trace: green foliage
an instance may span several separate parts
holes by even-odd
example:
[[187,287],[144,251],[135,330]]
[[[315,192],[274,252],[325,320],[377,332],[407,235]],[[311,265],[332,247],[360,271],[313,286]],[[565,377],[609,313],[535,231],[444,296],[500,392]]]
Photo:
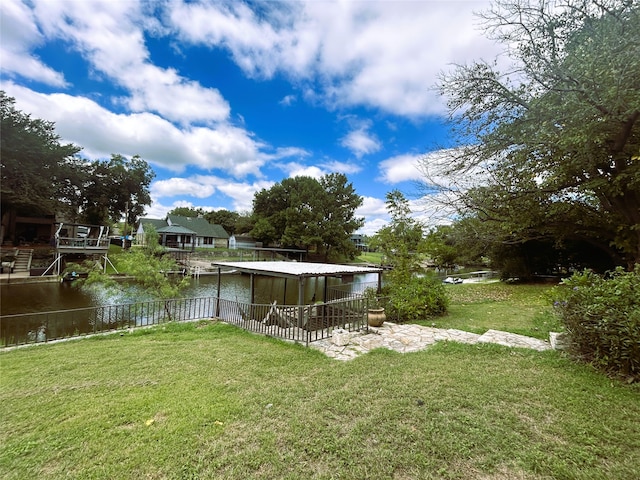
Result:
[[[150,297],[161,299],[177,298],[182,290],[189,285],[189,277],[178,273],[182,269],[170,255],[163,255],[153,248],[146,247],[144,248],[133,248],[113,257],[112,260],[121,274],[125,274]],[[93,269],[90,273],[85,285],[100,284],[109,288],[126,289],[126,285],[108,275],[103,274],[100,269]]]
[[121,155],[114,154],[108,162],[99,161],[89,162],[78,157],[81,148],[72,144],[62,145],[55,129],[54,123],[34,118],[14,108],[15,100],[0,90],[0,111],[2,115],[1,136],[1,199],[3,212],[13,210],[22,215],[65,213],[69,219],[97,225],[110,225],[118,222],[125,212],[129,226],[135,224],[137,218],[143,214],[145,206],[151,203],[149,186],[154,175],[148,164],[137,155],[128,160]]
[[608,372],[640,379],[640,264],[637,264],[633,272],[625,272],[619,267],[607,278],[588,271],[574,274],[571,278],[565,280],[554,291],[554,308],[562,320],[571,339],[571,352],[580,359],[590,362]]
[[456,240],[454,236],[454,227],[445,225],[438,227],[427,235],[425,241],[425,251],[435,263],[438,268],[445,269],[451,268],[457,264],[463,264],[466,262],[461,262],[461,252],[459,248],[456,244]]
[[423,239],[423,227],[420,223],[410,216],[411,210],[408,201],[400,191],[394,190],[386,194],[386,206],[391,218],[391,223],[378,231],[372,242],[372,246],[379,249],[384,255],[387,261],[393,268],[389,275],[391,283],[405,283],[409,281],[414,273],[421,271],[420,262],[420,253],[424,246]]
[[147,163],[137,155],[128,160],[122,155],[114,154],[109,161],[94,161],[89,167],[89,180],[84,187],[83,220],[89,224],[106,225],[117,222],[125,214],[128,225],[134,225],[139,217],[143,215],[145,207],[151,204],[151,199],[149,190],[150,184],[155,175]]
[[[597,246],[599,254],[582,257],[595,259],[606,255],[613,264],[630,267],[640,260],[640,177],[640,98],[638,94],[640,70],[640,8],[638,3],[625,0],[569,0],[558,6],[555,2],[519,0],[496,0],[490,12],[483,15],[488,35],[503,45],[510,58],[509,71],[499,71],[495,64],[481,61],[458,67],[450,74],[443,75],[439,88],[447,98],[460,148],[449,149],[441,167],[433,167],[426,158],[423,166],[430,180],[439,179],[450,200],[450,206],[489,225],[495,241],[510,245],[535,246],[529,241],[548,241],[553,249],[574,241],[581,250],[586,245]],[[571,261],[561,257],[568,267]]]
[[[206,215],[203,209],[199,207],[198,208],[188,207],[176,207],[167,213],[170,215],[174,215],[184,217],[188,217],[195,218],[201,215]],[[211,222],[214,223],[216,222]]]
[[35,119],[15,108],[15,99],[8,97],[4,91],[0,91],[1,134],[0,139],[0,178],[0,195],[2,212],[14,211],[22,215],[50,214],[57,211],[72,213],[78,202],[79,187],[85,177],[85,173],[82,162],[75,156],[82,148],[71,144],[60,144],[60,138],[55,132],[54,123],[39,119]]
[[237,225],[241,215],[237,212],[221,209],[204,214],[204,217],[209,223],[214,224],[221,225],[229,235],[233,235],[237,233],[244,233],[237,230]]
[[354,258],[358,252],[350,240],[351,234],[363,225],[363,219],[355,217],[355,211],[362,203],[362,198],[356,194],[352,185],[343,174],[327,174],[319,180],[303,176],[286,179],[270,188],[256,193],[253,203],[254,225],[251,235],[257,240],[266,244],[273,243],[288,247],[314,248],[328,259],[334,255]]
[[164,251],[164,247],[160,245],[160,239],[156,229],[152,224],[148,223],[143,226],[144,234],[144,244],[143,248],[147,255],[151,256],[155,256],[159,255]]
[[410,322],[423,320],[427,318],[446,314],[448,301],[444,285],[437,278],[428,276],[424,277],[415,276],[405,282],[393,282],[384,288],[383,294],[387,297],[386,310],[388,318],[403,322]]
[[377,288],[369,287],[363,291],[363,296],[366,301],[368,308],[378,308],[383,307],[383,302],[381,298],[378,293]]

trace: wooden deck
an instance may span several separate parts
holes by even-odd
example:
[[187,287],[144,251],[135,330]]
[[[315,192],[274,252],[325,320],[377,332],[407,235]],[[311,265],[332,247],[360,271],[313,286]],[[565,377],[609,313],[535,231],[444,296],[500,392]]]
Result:
[[95,238],[67,237],[58,237],[56,244],[56,249],[58,253],[67,254],[72,253],[89,255],[94,254],[104,254],[108,252],[110,242],[109,238],[103,238],[99,239]]

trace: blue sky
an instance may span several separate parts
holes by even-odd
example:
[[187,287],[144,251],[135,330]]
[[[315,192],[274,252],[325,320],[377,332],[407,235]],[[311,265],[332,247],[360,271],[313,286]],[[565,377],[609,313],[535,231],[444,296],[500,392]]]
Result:
[[416,181],[424,180],[415,166],[420,159],[441,158],[451,144],[445,125],[446,103],[433,88],[439,74],[458,64],[497,57],[497,47],[482,34],[476,12],[490,8],[485,0],[330,1],[156,1],[4,0],[0,6],[0,88],[16,99],[18,109],[55,123],[62,140],[84,147],[83,154],[94,161],[118,153],[129,157],[138,153],[157,173],[151,188],[153,202],[146,215],[159,218],[178,205],[249,212],[254,193],[294,175],[320,176],[332,172],[343,172],[365,202],[357,213],[367,221],[361,233],[373,234],[388,221],[384,203],[386,193],[397,188],[412,200],[416,214],[429,217],[429,206],[417,196]]

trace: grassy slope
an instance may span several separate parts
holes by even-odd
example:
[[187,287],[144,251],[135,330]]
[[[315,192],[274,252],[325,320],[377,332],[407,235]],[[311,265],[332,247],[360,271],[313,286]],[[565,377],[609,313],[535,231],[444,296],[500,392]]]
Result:
[[152,330],[16,350],[0,354],[0,414],[3,436],[0,443],[0,477],[7,479],[38,478],[148,478],[159,479],[210,478],[376,478],[499,478],[625,479],[634,477],[640,464],[640,388],[614,383],[584,366],[574,364],[555,352],[512,351],[498,346],[441,344],[423,352],[406,355],[380,350],[346,363],[334,361],[313,350],[242,332],[228,325],[203,322],[197,324],[169,325]]
[[446,286],[451,303],[446,316],[435,318],[421,323],[442,328],[453,328],[478,333],[483,333],[490,329],[502,330],[548,340],[548,331],[562,331],[561,327],[554,315],[545,294],[550,290],[550,286],[543,284],[519,285],[496,282],[494,283],[464,284]]

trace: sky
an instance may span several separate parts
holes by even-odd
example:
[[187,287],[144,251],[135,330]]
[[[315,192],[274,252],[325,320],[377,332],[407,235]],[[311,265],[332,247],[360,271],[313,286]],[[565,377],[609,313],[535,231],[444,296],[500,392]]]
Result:
[[162,219],[174,207],[200,207],[206,211],[222,209],[250,212],[254,193],[290,177],[344,173],[364,203],[355,213],[366,220],[360,233],[372,235],[388,222],[384,195],[397,188],[409,199],[417,215],[429,215],[419,197],[424,180],[417,162],[442,157],[452,144],[447,125],[446,101],[434,88],[439,76],[458,65],[499,56],[498,47],[483,33],[477,13],[489,9],[488,0],[235,1],[31,0],[3,0],[0,6],[0,88],[16,100],[16,108],[35,117],[54,122],[62,142],[82,146],[82,155],[91,160],[110,158],[111,154],[140,155],[156,173],[150,188],[153,202],[145,216]]

